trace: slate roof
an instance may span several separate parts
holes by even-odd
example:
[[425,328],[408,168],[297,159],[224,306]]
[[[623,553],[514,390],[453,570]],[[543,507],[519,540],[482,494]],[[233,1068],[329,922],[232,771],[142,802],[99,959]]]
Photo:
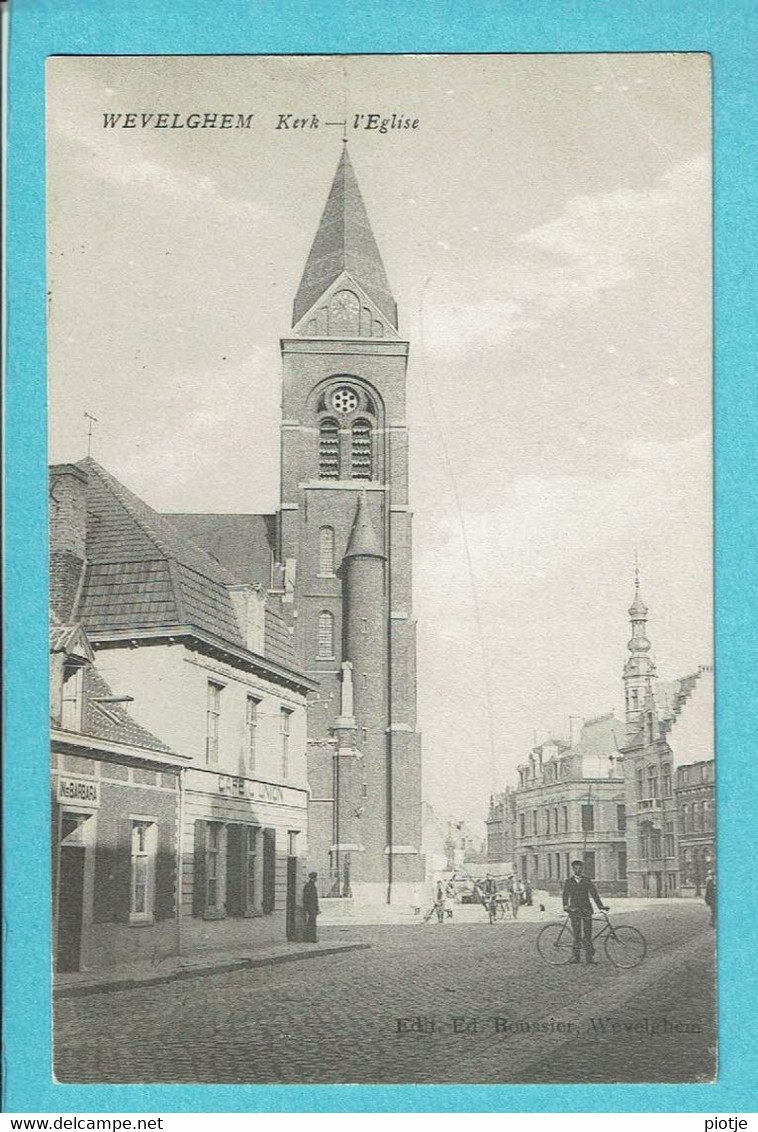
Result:
[[174,526],[130,491],[89,457],[76,465],[88,475],[87,503],[88,513],[86,549],[88,564],[77,616],[89,632],[190,624],[213,633],[229,643],[244,646],[227,587],[234,579],[201,548],[181,536]]
[[346,146],[343,150],[320,223],[313,242],[294,304],[293,325],[297,324],[342,272],[346,270],[396,329],[397,325],[397,310]]
[[583,726],[577,743],[571,748],[571,755],[579,754],[583,757],[595,757],[599,758],[615,755],[624,742],[625,736],[624,725],[612,712],[586,721]]
[[201,514],[172,513],[163,515],[183,538],[188,538],[227,570],[235,582],[243,584],[259,583],[265,586],[270,584],[271,562],[276,546],[276,515],[228,514]]
[[[76,465],[87,475],[87,569],[76,616],[86,630],[95,632],[122,631],[190,625],[215,635],[225,642],[245,649],[228,586],[269,582],[270,552],[275,529],[275,516],[229,515],[162,516],[124,486],[90,457]],[[271,604],[265,610],[264,657],[291,670],[296,667],[292,637],[285,621]],[[201,535],[201,546],[190,535],[192,529]],[[267,560],[264,579],[260,574]]]

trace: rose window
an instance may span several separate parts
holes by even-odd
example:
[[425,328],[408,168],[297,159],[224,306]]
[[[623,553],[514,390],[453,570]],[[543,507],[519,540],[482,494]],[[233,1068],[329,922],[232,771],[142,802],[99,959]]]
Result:
[[337,412],[343,414],[351,413],[357,409],[359,402],[356,392],[348,387],[339,387],[333,394],[331,400],[333,409]]

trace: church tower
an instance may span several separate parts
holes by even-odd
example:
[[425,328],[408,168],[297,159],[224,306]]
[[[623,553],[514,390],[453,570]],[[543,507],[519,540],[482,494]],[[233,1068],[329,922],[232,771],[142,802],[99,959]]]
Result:
[[651,643],[647,636],[647,625],[648,609],[640,595],[640,584],[639,567],[635,564],[635,589],[633,602],[628,611],[632,628],[632,634],[627,646],[630,654],[624,665],[625,713],[628,738],[632,737],[642,729],[648,705],[648,700],[652,695],[652,682],[656,674],[655,665],[650,655]]
[[318,681],[320,690],[309,710],[309,859],[318,871],[321,892],[369,901],[409,901],[411,884],[422,878],[420,738],[416,730],[415,626],[411,605],[411,514],[408,503],[408,446],[406,416],[406,373],[409,345],[399,336],[397,309],[345,144],[295,300],[291,335],[283,340],[282,457],[279,558],[284,570],[282,606],[292,626],[299,665]]

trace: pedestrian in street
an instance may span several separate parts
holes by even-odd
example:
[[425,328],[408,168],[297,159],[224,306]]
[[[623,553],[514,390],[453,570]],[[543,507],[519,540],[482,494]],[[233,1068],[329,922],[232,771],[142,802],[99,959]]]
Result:
[[515,878],[511,878],[509,889],[509,898],[513,919],[516,920],[517,918],[522,895],[520,883],[515,880]]
[[422,899],[422,886],[417,882],[413,887],[413,896],[412,903],[414,916],[420,916]]
[[320,911],[318,893],[316,885],[317,872],[310,872],[308,880],[303,889],[303,906],[306,917],[306,921],[304,933],[304,942],[317,943],[317,918]]
[[455,887],[452,879],[447,881],[445,888],[445,908],[447,919],[453,919],[453,909],[455,897]]
[[584,875],[584,862],[579,859],[572,861],[572,876],[566,880],[563,891],[563,907],[570,917],[573,935],[573,950],[572,963],[579,963],[583,937],[586,964],[594,964],[594,949],[592,943],[592,924],[593,912],[591,899],[601,911],[609,911],[601,901],[594,883]]
[[521,882],[519,880],[519,885],[522,890],[524,899],[523,902],[528,906],[532,906],[533,902],[533,889],[528,879],[525,886],[521,886]]
[[441,881],[438,880],[435,895],[434,909],[436,913],[438,923],[444,922],[445,914],[445,896],[443,886]]
[[716,921],[716,882],[715,875],[712,871],[706,875],[705,885],[704,900],[710,911],[711,921],[711,926],[715,927]]
[[481,887],[482,902],[488,912],[489,921],[491,924],[495,922],[495,899],[497,888],[496,882],[490,873],[487,873],[484,881]]

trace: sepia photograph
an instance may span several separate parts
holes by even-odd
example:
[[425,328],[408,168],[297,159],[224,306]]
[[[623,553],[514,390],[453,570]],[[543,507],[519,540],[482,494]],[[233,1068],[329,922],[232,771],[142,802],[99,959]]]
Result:
[[378,1084],[708,1083],[717,1080],[715,753],[713,643],[711,58],[705,53],[627,54],[50,56],[46,72],[53,1064],[58,1083]]

